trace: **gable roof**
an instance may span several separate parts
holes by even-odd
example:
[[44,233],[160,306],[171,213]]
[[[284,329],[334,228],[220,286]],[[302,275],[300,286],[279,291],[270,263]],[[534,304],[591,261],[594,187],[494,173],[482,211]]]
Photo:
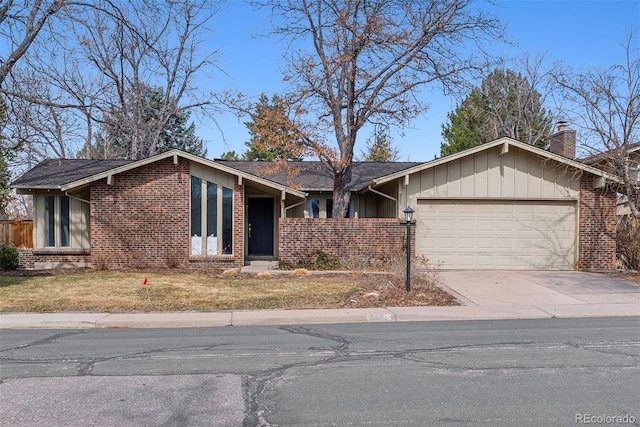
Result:
[[65,183],[77,181],[133,162],[129,160],[98,160],[76,159],[46,159],[30,170],[26,172],[9,185],[14,188],[49,189],[56,189]]
[[613,182],[620,183],[620,179],[616,176],[609,173],[575,160],[559,155],[550,152],[532,145],[521,142],[508,137],[505,137],[450,155],[443,157],[394,173],[378,178],[374,179],[372,185],[377,186],[403,177],[418,172],[468,156],[475,154],[479,152],[492,149],[501,146],[508,150],[509,146],[513,146],[540,156],[544,158],[550,159],[582,171],[590,173],[597,176],[603,177]]
[[[306,194],[270,180],[188,153],[175,149],[154,156],[136,161],[118,160],[93,160],[69,159],[45,160],[13,182],[10,186],[17,189],[53,189],[63,191],[68,191],[111,176],[165,159],[172,158],[177,162],[177,158],[181,157],[194,162],[252,181],[301,198],[305,198]],[[84,163],[84,167],[79,167]]]
[[[277,182],[282,185],[292,186],[306,192],[313,191],[333,191],[334,178],[332,172],[325,165],[318,161],[285,161],[278,163],[254,161],[232,161],[216,160],[217,163],[241,170]],[[359,191],[365,189],[374,179],[423,164],[419,162],[354,162],[352,166],[352,179],[348,187],[349,191]]]
[[[593,164],[598,162],[602,160],[605,160],[617,155],[618,149],[613,149],[590,155],[579,160],[587,164]],[[640,150],[640,142],[635,142],[637,143],[627,144],[626,149],[627,153],[630,154]]]

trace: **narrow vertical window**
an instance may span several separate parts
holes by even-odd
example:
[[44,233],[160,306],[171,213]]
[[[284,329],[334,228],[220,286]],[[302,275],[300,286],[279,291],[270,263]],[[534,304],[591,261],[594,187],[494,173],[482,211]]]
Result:
[[308,208],[308,214],[309,218],[319,218],[320,208],[320,200],[316,198],[312,198],[314,199],[309,199]]
[[202,240],[202,179],[192,176],[191,179],[191,214],[190,212],[191,226],[190,232],[191,240],[191,255],[201,255],[203,243]]
[[333,200],[331,199],[326,199],[326,217],[328,218],[332,218]]
[[70,247],[70,204],[69,197],[65,196],[60,196],[60,247]]
[[55,247],[55,196],[45,196],[45,219],[44,223],[45,233],[45,246],[50,247]]
[[213,183],[207,182],[207,209],[206,213],[207,221],[207,242],[206,240],[207,255],[215,255],[218,253],[217,224],[217,192],[217,185]]
[[222,192],[222,254],[233,254],[233,225],[232,227],[233,219],[233,190],[223,187]]

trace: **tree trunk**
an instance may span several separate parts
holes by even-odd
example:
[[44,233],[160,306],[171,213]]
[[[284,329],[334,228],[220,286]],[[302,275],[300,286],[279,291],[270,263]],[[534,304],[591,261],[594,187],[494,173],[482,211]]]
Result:
[[352,165],[349,161],[343,168],[335,171],[334,178],[333,201],[333,205],[332,214],[333,218],[343,218],[348,217],[350,201],[350,192],[349,187],[352,176]]

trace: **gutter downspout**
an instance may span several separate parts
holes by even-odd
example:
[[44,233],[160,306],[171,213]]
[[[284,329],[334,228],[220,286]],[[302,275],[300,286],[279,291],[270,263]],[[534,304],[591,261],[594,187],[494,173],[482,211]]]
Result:
[[286,212],[291,209],[304,204],[306,201],[306,199],[302,201],[293,205],[287,207],[286,206],[284,210],[285,214],[285,218],[286,216]]
[[397,202],[397,199],[387,194],[381,192],[372,188],[370,184],[367,188],[369,191],[375,194],[382,196],[395,202]]
[[66,190],[64,194],[68,197],[72,199],[78,200],[78,201],[89,204],[89,205],[93,202],[74,196],[70,195]]

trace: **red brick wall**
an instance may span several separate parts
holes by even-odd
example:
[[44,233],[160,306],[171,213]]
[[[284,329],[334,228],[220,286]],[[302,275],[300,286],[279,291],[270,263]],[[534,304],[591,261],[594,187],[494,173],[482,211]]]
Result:
[[34,263],[33,248],[19,248],[19,268],[24,269],[34,269]]
[[604,189],[593,189],[594,175],[586,174],[581,177],[580,186],[579,227],[579,256],[578,269],[590,271],[604,271],[613,270],[616,265],[616,241],[617,225],[616,196],[615,192]]
[[[395,218],[335,219],[279,218],[279,249],[281,261],[294,265],[320,250],[337,259],[343,261],[366,258],[371,263],[388,261],[404,254],[406,242],[406,222]],[[412,226],[412,253],[415,253],[415,226]]]
[[94,268],[116,269],[121,268],[147,268],[188,267],[197,268],[203,265],[225,267],[242,265],[242,188],[236,185],[234,189],[234,256],[189,257],[190,199],[189,161],[181,158],[176,166],[171,157],[118,175],[113,176],[113,185],[107,185],[107,180],[91,185],[91,260]]

